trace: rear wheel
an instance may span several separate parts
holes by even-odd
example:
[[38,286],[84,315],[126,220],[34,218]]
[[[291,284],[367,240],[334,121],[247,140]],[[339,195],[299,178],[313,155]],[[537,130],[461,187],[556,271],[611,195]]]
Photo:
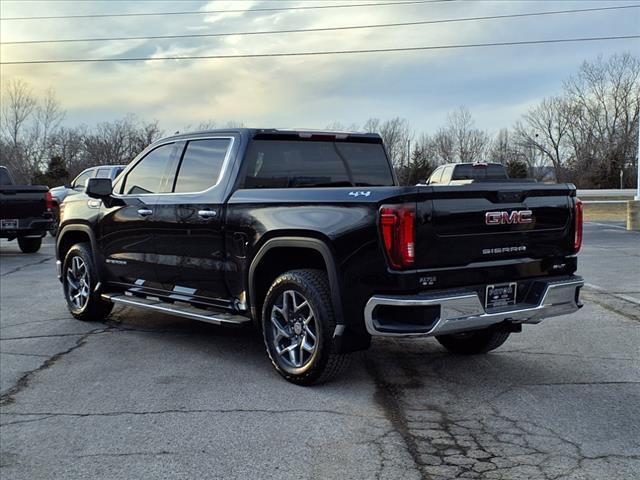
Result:
[[348,355],[335,352],[331,339],[336,325],[326,273],[321,270],[291,270],[278,277],[273,283],[266,296],[262,313],[262,328],[264,340],[268,354],[276,370],[288,381],[302,385],[308,385],[328,381],[340,373],[348,364]]
[[35,253],[40,249],[42,241],[42,237],[22,237],[18,239],[18,243],[20,250],[24,253]]
[[69,311],[76,319],[87,321],[101,321],[112,311],[113,303],[102,300],[100,289],[96,290],[98,278],[89,245],[85,243],[74,244],[68,252],[65,258],[63,266],[63,288]]
[[497,330],[493,328],[486,329],[462,333],[436,336],[437,341],[449,351],[456,354],[469,355],[486,353],[499,347],[508,339],[510,333]]

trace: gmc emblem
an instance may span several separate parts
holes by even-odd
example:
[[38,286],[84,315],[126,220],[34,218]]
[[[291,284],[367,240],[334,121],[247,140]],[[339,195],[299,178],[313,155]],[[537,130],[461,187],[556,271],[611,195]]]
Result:
[[505,211],[487,212],[485,215],[485,225],[491,225],[516,224],[529,224],[533,222],[533,215],[531,210],[522,210],[520,211],[515,211],[509,212]]

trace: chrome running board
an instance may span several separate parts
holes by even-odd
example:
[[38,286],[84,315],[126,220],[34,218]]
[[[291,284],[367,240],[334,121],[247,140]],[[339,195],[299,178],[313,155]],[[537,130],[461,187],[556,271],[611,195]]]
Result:
[[155,298],[147,298],[118,293],[101,294],[102,299],[114,303],[133,307],[143,309],[155,311],[218,325],[241,325],[248,324],[252,321],[246,317],[223,312],[215,312],[183,304],[167,303]]

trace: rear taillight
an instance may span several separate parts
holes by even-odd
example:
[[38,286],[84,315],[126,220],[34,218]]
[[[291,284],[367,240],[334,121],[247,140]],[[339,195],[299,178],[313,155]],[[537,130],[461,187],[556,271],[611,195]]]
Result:
[[55,202],[50,192],[46,192],[45,196],[45,200],[46,208],[49,211],[53,211],[55,208]]
[[392,268],[406,268],[410,267],[414,264],[415,256],[414,224],[415,222],[415,206],[411,205],[383,205],[380,209],[380,228],[385,250],[390,264]]
[[579,252],[581,248],[583,236],[583,205],[582,200],[576,199],[575,210],[575,226],[574,249],[575,253]]

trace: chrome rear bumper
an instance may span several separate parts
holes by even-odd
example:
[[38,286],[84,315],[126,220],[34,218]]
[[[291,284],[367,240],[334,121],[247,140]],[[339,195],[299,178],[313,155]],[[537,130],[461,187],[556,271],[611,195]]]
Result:
[[[464,332],[487,327],[503,322],[536,324],[545,318],[573,313],[581,307],[578,300],[579,290],[585,284],[580,277],[546,282],[538,304],[525,303],[486,312],[477,291],[460,289],[429,294],[409,296],[377,295],[370,298],[365,307],[364,314],[367,331],[373,336],[422,337]],[[414,307],[439,308],[439,313],[432,325],[425,328],[407,329],[401,332],[386,328],[376,319],[376,311],[380,306],[400,307],[396,309],[401,315],[402,307]],[[400,317],[397,322],[403,323]]]

